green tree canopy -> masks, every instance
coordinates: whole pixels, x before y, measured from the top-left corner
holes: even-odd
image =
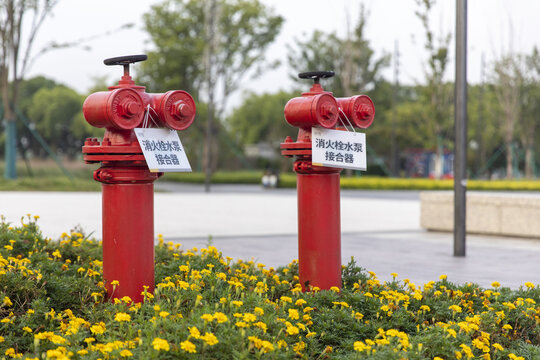
[[[199,98],[205,77],[205,50],[210,35],[204,25],[208,15],[205,11],[207,1],[191,0],[167,0],[153,6],[144,17],[145,28],[150,36],[153,49],[148,52],[148,60],[142,64],[139,77],[142,83],[146,84],[151,91],[163,91],[173,89],[182,89],[191,93],[195,98]],[[216,57],[214,61],[217,66],[215,87],[221,87],[221,99],[235,90],[248,71],[265,63],[264,55],[267,48],[274,40],[281,28],[283,18],[274,14],[273,10],[257,0],[218,0],[217,4],[219,9],[216,27]]]
[[[53,88],[43,87],[33,95],[32,100],[27,109],[27,113],[36,131],[40,134],[53,150],[59,151],[72,156],[80,151],[80,146],[87,132],[80,129],[86,129],[81,114],[83,97],[73,90],[64,86],[57,86]],[[39,153],[39,144],[32,147],[35,152]]]
[[[282,91],[271,94],[267,93],[261,94],[256,94],[252,93],[246,96],[242,104],[228,117],[227,122],[231,132],[240,144],[244,145],[264,142],[278,146],[284,140],[287,135],[295,136],[299,130],[288,125],[284,119],[284,115],[283,110],[287,101],[300,94]]]
[[[353,30],[349,31],[345,38],[341,38],[335,33],[327,33],[319,31],[315,31],[308,37],[304,39],[295,39],[295,45],[289,45],[288,60],[291,70],[291,76],[295,81],[300,81],[297,76],[298,72],[325,70],[335,71],[336,75],[333,79],[325,81],[324,88],[333,92],[335,96],[351,96],[359,93],[363,93],[374,88],[377,82],[382,80],[381,70],[388,65],[389,56],[376,57],[365,35],[365,27],[368,15],[363,6],[361,6],[358,21]]]

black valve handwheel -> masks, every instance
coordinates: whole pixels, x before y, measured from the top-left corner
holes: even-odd
[[[335,75],[334,71],[312,71],[308,72],[303,72],[298,74],[298,77],[302,79],[313,79],[315,83],[319,83],[319,79],[324,78],[329,78],[334,76]]]
[[[131,55],[116,57],[105,59],[104,62],[105,65],[129,65],[129,64],[147,60],[147,55],[143,54],[139,55]]]

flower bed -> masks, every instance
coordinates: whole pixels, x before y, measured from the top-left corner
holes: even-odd
[[[116,359],[120,358],[151,359],[201,358],[214,359],[250,358],[288,359],[292,358],[325,359],[357,358],[378,359],[540,359],[540,288],[528,282],[516,292],[494,283],[492,289],[483,289],[473,284],[455,285],[444,277],[420,286],[405,279],[382,283],[374,275],[356,266],[353,261],[343,268],[343,289],[302,293],[298,282],[296,262],[277,270],[252,262],[232,261],[213,247],[186,250],[172,243],[164,244],[161,237],[156,248],[156,292],[145,294],[145,303],[135,304],[127,297],[112,303],[106,301],[102,278],[101,246],[97,241],[87,239],[79,232],[66,233],[57,241],[45,240],[33,217],[27,216],[19,227],[0,222],[0,357],[38,359]]]

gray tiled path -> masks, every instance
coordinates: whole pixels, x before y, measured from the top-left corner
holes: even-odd
[[[463,258],[452,257],[453,234],[427,232],[419,228],[419,192],[389,191],[342,191],[341,203],[342,259],[346,264],[353,255],[359,265],[375,273],[383,280],[390,280],[392,271],[398,273],[401,280],[407,278],[419,285],[447,273],[449,281],[461,283],[471,281],[487,287],[494,281],[499,281],[503,286],[518,287],[528,280],[540,285],[540,240],[468,235],[467,241],[467,256]],[[180,185],[157,182],[155,198],[155,232],[163,234],[165,239],[182,243],[185,248],[206,246],[209,241],[228,257],[257,260],[269,266],[284,265],[297,257],[296,218],[296,192],[290,189],[264,190],[257,186],[214,186],[210,194],[204,193],[202,187],[195,185]],[[24,192],[0,192],[0,214],[5,215],[8,221],[18,223],[21,217],[28,213],[40,216],[39,223],[45,235],[56,238],[63,232],[79,226],[96,238],[101,238],[101,195],[97,193]]]

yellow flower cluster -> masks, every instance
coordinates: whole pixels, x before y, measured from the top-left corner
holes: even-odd
[[[87,241],[80,234],[70,234],[62,237],[59,247],[49,246],[44,257],[62,273],[73,273],[76,278],[93,284],[88,307],[96,311],[91,316],[54,305],[56,309],[25,308],[19,297],[0,292],[0,326],[8,331],[0,339],[0,348],[6,358],[25,357],[25,353],[12,344],[10,332],[26,338],[32,349],[27,353],[53,359],[88,358],[98,359],[159,357],[206,356],[214,359],[230,340],[241,358],[257,358],[266,356],[280,358],[328,358],[335,357],[422,358],[425,350],[435,359],[523,359],[522,354],[510,345],[524,333],[523,325],[515,319],[523,320],[533,328],[540,324],[540,311],[536,285],[527,282],[517,297],[509,297],[497,282],[493,284],[493,289],[483,290],[471,285],[457,288],[449,283],[446,275],[442,275],[439,282],[429,282],[420,287],[405,278],[403,286],[394,272],[390,283],[381,282],[373,272],[342,289],[335,287],[325,291],[312,287],[310,292],[302,293],[296,271],[297,261],[277,270],[249,261],[232,262],[231,258],[225,258],[213,247],[180,251],[177,244],[167,243],[159,236],[156,258],[164,260],[156,265],[171,270],[157,282],[154,294],[144,289],[144,303],[136,304],[128,296],[108,302],[102,278],[103,263],[94,258],[84,263],[72,255],[74,247],[84,247]],[[12,242],[0,248],[0,277],[9,273],[21,274],[36,285],[43,286],[42,270],[35,266],[30,253],[27,257],[14,254],[19,244]],[[350,339],[353,335],[356,341],[341,343],[329,329],[335,329]],[[444,356],[432,347],[442,339],[450,350]],[[111,281],[113,287],[120,285],[117,281]]]

